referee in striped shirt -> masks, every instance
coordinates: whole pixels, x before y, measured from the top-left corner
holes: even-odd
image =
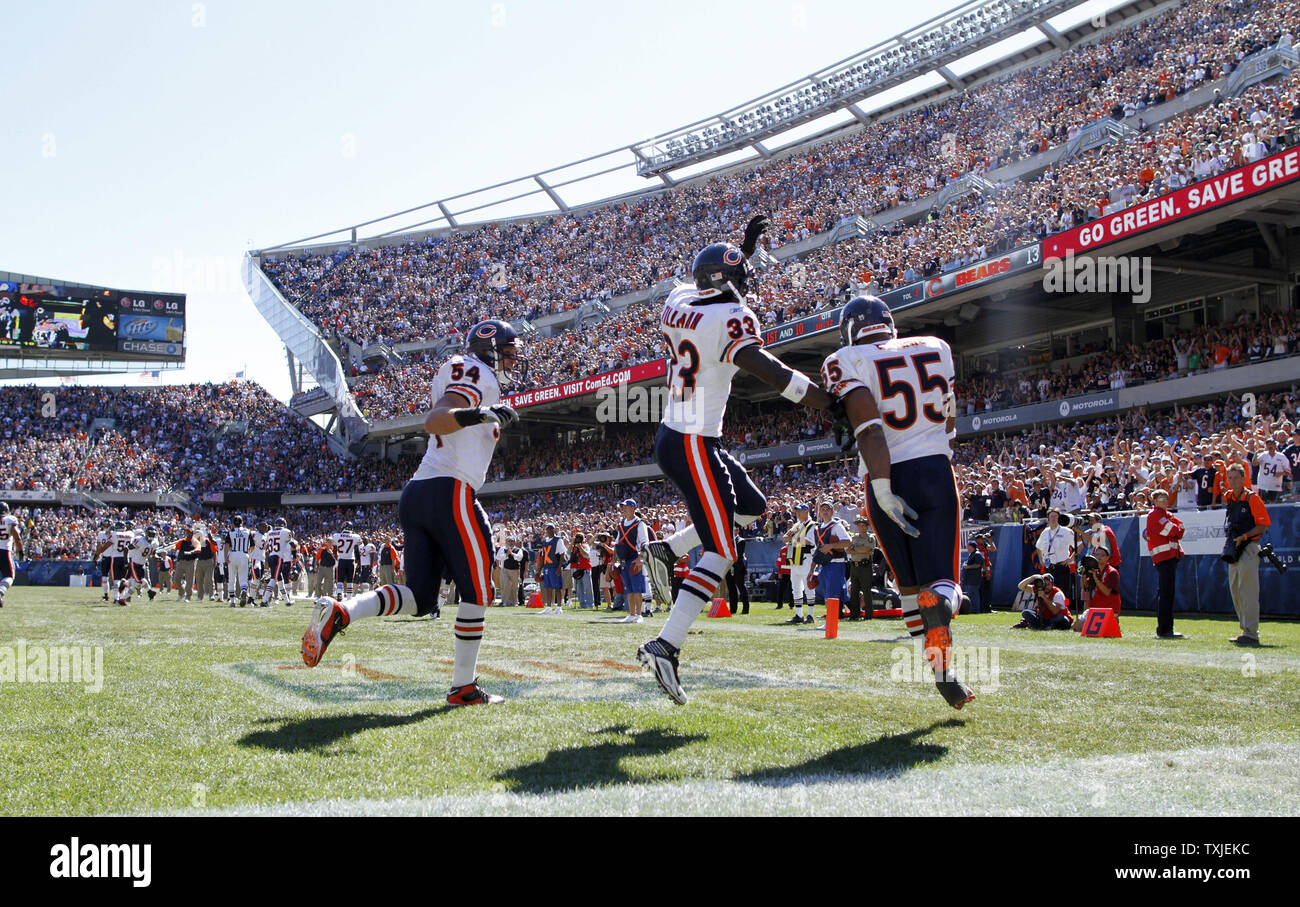
[[[243,516],[234,516],[231,521],[231,527],[224,536],[228,555],[229,583],[233,586],[237,581],[239,590],[239,607],[246,607],[249,576],[249,556],[252,546],[251,532],[244,526]],[[231,607],[236,606],[232,600]]]

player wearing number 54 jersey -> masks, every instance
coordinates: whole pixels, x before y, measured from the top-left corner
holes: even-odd
[[[925,653],[934,668],[937,687],[950,705],[959,709],[975,695],[959,679],[952,665],[951,620],[960,607],[961,593],[957,583],[960,534],[958,498],[951,458],[951,439],[955,437],[954,369],[949,344],[932,336],[898,338],[889,306],[874,296],[853,298],[841,312],[841,348],[824,360],[823,378],[832,395],[844,402],[867,470],[868,516],[899,585],[905,623],[912,637],[925,636]]]
[[[501,431],[519,420],[513,408],[500,402],[498,373],[510,375],[522,360],[517,332],[505,321],[491,320],[474,325],[467,336],[465,355],[452,357],[437,370],[431,394],[432,407],[423,424],[430,436],[427,451],[414,477],[401,492],[398,513],[405,539],[404,558],[407,585],[388,584],[341,602],[327,596],[317,600],[316,613],[302,640],[302,656],[307,666],[317,665],[331,640],[358,618],[399,614],[423,615],[437,612],[439,585],[445,569],[454,577],[460,601],[456,617],[452,687],[447,700],[450,705],[470,705],[502,702],[501,697],[487,694],[478,686],[475,673],[486,608],[494,600],[490,573],[493,555],[490,526],[474,492],[483,482]]]
[[[654,673],[661,688],[675,701],[683,704],[687,699],[678,677],[678,654],[690,627],[737,557],[733,532],[758,520],[767,503],[742,466],[723,447],[720,437],[732,380],[739,369],[754,375],[793,402],[824,410],[834,406],[833,399],[801,373],[791,369],[762,348],[757,318],[745,300],[758,280],[749,259],[768,221],[761,215],[749,221],[742,246],[716,242],[697,253],[692,266],[694,282],[671,291],[659,321],[670,358],[669,398],[655,442],[655,457],[662,471],[681,491],[693,524],[667,539],[646,544],[641,558],[657,589],[671,589],[673,563],[698,544],[704,552],[679,587],[669,618],[659,636],[640,647],[637,658]]]

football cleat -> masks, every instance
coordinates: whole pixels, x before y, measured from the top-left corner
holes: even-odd
[[[672,587],[673,573],[677,559],[666,541],[651,541],[641,548],[638,553],[650,578],[652,600],[666,608],[673,604],[669,597]]]
[[[936,686],[949,705],[958,710],[975,698],[975,694],[972,690],[959,680],[949,680],[947,681],[936,681]]]
[[[474,683],[459,687],[452,687],[447,698],[447,703],[451,706],[488,705],[505,703],[504,697],[488,693],[479,686],[476,679]]]
[[[924,652],[936,674],[947,674],[951,667],[952,657],[952,640],[949,626],[952,616],[951,602],[931,588],[925,588],[918,594],[917,601],[924,628]]]
[[[679,681],[678,672],[678,649],[659,638],[655,638],[642,645],[637,652],[638,661],[646,668],[653,672],[659,685],[668,696],[679,704],[686,704],[687,696]]]
[[[347,613],[336,599],[328,597],[322,597],[316,600],[316,609],[309,627],[303,636],[301,650],[304,663],[309,667],[314,667],[319,663],[330,642],[348,626],[349,618]]]

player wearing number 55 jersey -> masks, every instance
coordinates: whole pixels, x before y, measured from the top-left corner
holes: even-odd
[[[638,649],[639,661],[654,672],[658,684],[675,702],[684,703],[687,698],[678,678],[678,654],[690,627],[737,557],[733,531],[757,521],[767,503],[744,469],[723,447],[720,437],[732,380],[739,369],[754,375],[792,401],[818,409],[830,409],[835,401],[800,372],[792,370],[762,348],[757,318],[745,300],[757,279],[749,259],[768,220],[760,215],[749,221],[742,246],[716,242],[699,252],[692,265],[694,282],[672,290],[661,314],[661,330],[670,356],[669,397],[655,443],[655,457],[662,471],[681,490],[693,525],[667,539],[646,544],[641,557],[657,589],[671,589],[673,564],[697,544],[704,550],[698,562],[682,580],[671,612],[661,634]]]
[[[899,583],[905,624],[913,637],[925,635],[925,653],[934,668],[937,686],[949,704],[958,709],[975,697],[953,670],[950,622],[960,607],[961,593],[957,584],[960,532],[958,497],[951,459],[951,439],[955,437],[954,369],[949,344],[932,336],[898,338],[889,306],[874,296],[853,298],[841,312],[841,348],[824,360],[823,377],[829,391],[845,404],[868,475],[868,515],[887,560]]]
[[[405,538],[404,559],[407,585],[388,584],[341,602],[327,596],[317,600],[316,613],[302,640],[303,661],[309,666],[317,665],[330,641],[357,618],[400,614],[421,615],[436,613],[440,579],[446,569],[455,580],[460,600],[456,617],[452,688],[447,700],[450,705],[470,705],[502,702],[501,697],[489,695],[478,686],[475,673],[486,608],[494,600],[490,574],[493,555],[490,526],[474,492],[484,481],[501,430],[518,422],[514,409],[500,402],[499,373],[510,375],[521,359],[517,333],[506,321],[490,320],[474,325],[467,336],[465,355],[452,357],[436,371],[431,396],[432,407],[423,424],[430,436],[427,451],[414,477],[401,492],[398,514]]]

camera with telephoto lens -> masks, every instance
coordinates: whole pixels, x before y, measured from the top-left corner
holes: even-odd
[[[1274,553],[1274,548],[1271,542],[1260,546],[1259,553],[1261,559],[1266,560],[1281,574],[1285,574],[1287,570],[1287,565],[1281,561]]]
[[[1080,562],[1084,570],[1088,572],[1101,569],[1100,568],[1099,562],[1095,556],[1091,554],[1086,554],[1081,557]]]

